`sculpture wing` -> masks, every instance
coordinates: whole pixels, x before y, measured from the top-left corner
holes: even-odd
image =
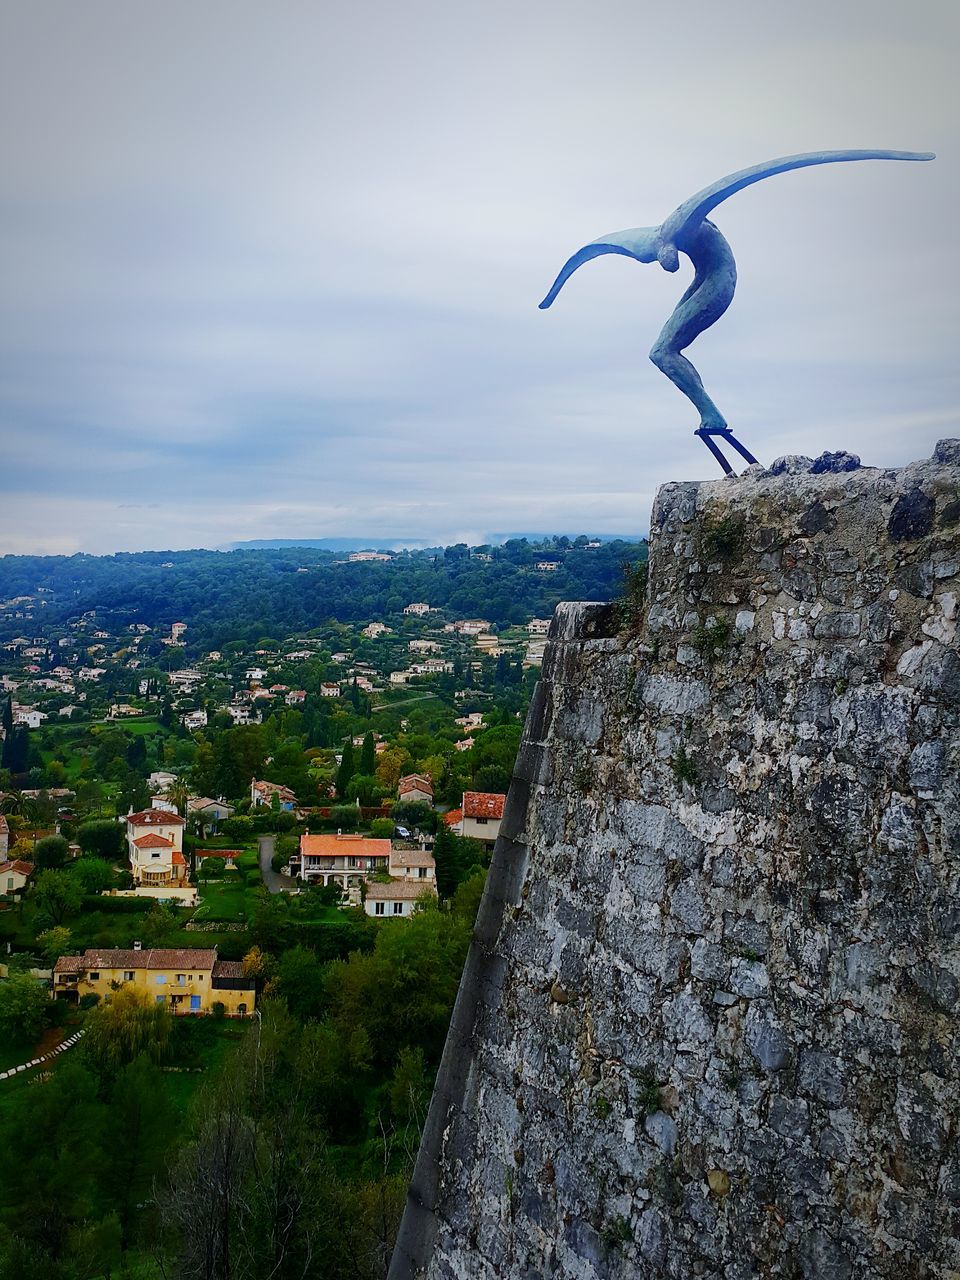
[[[831,163],[877,159],[911,161],[926,161],[936,158],[933,152],[906,152],[887,150],[835,150],[800,154],[772,160],[724,177],[685,201],[663,224],[662,233],[664,243],[679,246],[686,235],[692,233],[717,205],[740,190],[768,177],[794,169]]]
[[[604,254],[618,254],[632,257],[639,261],[651,262],[656,254],[655,246],[658,239],[659,228],[637,228],[606,235],[580,249],[564,265],[547,295],[539,305],[540,310],[550,306],[569,277],[584,263]]]

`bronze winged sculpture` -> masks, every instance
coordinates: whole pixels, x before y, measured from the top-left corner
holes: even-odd
[[[707,215],[727,198],[743,188],[768,177],[794,169],[823,164],[873,159],[915,161],[934,160],[934,153],[881,150],[839,150],[801,154],[772,160],[736,173],[715,182],[680,205],[660,226],[629,229],[602,236],[578,251],[566,262],[539,308],[548,309],[571,274],[590,259],[610,253],[628,256],[644,264],[656,261],[670,273],[679,268],[679,253],[685,253],[693,263],[695,276],[650,351],[650,359],[694,404],[701,416],[698,434],[727,473],[733,469],[712,437],[724,439],[750,464],[757,460],[734,436],[727,422],[705,390],[696,368],[682,353],[704,330],[713,325],[730,306],[736,287],[736,264],[729,244]]]

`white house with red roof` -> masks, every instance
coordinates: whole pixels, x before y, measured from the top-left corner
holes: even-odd
[[[498,793],[463,792],[462,817],[460,824],[460,834],[465,837],[479,840],[488,845],[494,844],[499,834],[506,795]]]
[[[33,874],[35,867],[33,863],[21,860],[8,861],[0,859],[0,894],[7,894],[14,895],[20,893],[24,888]]]
[[[156,808],[127,815],[127,834],[128,854],[135,884],[146,886],[182,886],[187,881],[187,869],[183,851],[184,818],[177,813]]]

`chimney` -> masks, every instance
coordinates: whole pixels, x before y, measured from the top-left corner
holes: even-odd
[[[135,951],[139,951],[142,949],[142,945],[141,941],[137,940],[133,944],[133,948]]]

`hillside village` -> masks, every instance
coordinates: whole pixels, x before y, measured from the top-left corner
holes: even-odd
[[[499,575],[524,585],[510,597],[491,592],[487,613],[435,603],[443,592],[397,595],[380,611],[297,629],[229,625],[186,610],[158,621],[155,598],[137,616],[110,596],[87,608],[86,587],[45,586],[7,596],[0,606],[0,1133],[9,1144],[31,1124],[32,1085],[90,1078],[114,1108],[128,1077],[142,1073],[165,1115],[219,1080],[222,1066],[264,1039],[285,1038],[299,1074],[315,1056],[292,1046],[316,1036],[324,1045],[323,1081],[311,1084],[315,1122],[335,1145],[329,1156],[305,1155],[303,1167],[338,1205],[327,1249],[367,1249],[382,1230],[391,1241],[400,1206],[392,1201],[385,1227],[347,1210],[359,1196],[372,1205],[403,1190],[506,798],[524,716],[546,647],[552,604],[534,614],[523,602],[528,584],[564,583],[562,547],[553,559],[523,551],[530,564],[498,566],[491,550],[425,564],[378,553],[347,556],[339,571],[406,581],[410,574]],[[149,1276],[149,1215],[131,1203],[121,1249]],[[603,568],[589,593],[602,595],[612,553],[580,545],[568,553]],[[143,1170],[144,1178],[182,1151],[175,1127]],[[69,1233],[43,1243],[48,1266],[67,1248]],[[383,1147],[384,1125],[408,1133],[403,1148]],[[380,1276],[379,1264],[358,1272],[348,1256],[333,1274]],[[17,1197],[0,1214],[0,1258],[4,1225],[19,1214]],[[77,1231],[91,1211],[78,1203],[67,1219]],[[86,1114],[81,1086],[66,1105]],[[105,1181],[101,1213],[113,1212]],[[346,611],[333,595],[329,613]]]

